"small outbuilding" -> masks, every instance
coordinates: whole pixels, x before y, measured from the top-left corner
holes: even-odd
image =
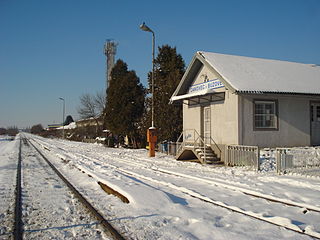
[[[206,145],[211,146],[213,152],[207,152],[207,156],[214,155],[212,159],[223,158],[223,153],[226,145],[247,145],[263,147],[283,147],[320,145],[320,69],[319,65],[238,56],[199,51],[195,54],[180,83],[171,98],[171,103],[183,103],[183,134],[182,146],[187,149],[191,145]],[[189,144],[183,144],[187,140]]]

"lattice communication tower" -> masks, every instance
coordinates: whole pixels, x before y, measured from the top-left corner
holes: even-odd
[[[115,57],[117,49],[118,43],[115,42],[111,39],[107,39],[104,46],[104,53],[106,57],[106,92],[110,84],[111,76],[111,71],[115,63]]]

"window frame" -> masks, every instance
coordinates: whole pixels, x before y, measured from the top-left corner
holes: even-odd
[[[256,131],[278,131],[279,129],[279,122],[278,105],[278,100],[276,99],[254,99],[253,102],[253,130]],[[257,127],[256,125],[256,121],[255,116],[256,118],[255,110],[256,112],[256,106],[257,102],[260,102],[273,103],[275,107],[274,115],[276,119],[274,120],[275,126],[276,127]]]

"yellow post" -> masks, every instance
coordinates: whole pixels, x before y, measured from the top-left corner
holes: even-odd
[[[155,157],[155,147],[157,140],[156,132],[156,128],[154,127],[150,127],[147,131],[147,140],[149,143],[149,157]]]

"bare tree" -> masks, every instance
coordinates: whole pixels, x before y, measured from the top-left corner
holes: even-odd
[[[102,114],[105,106],[106,98],[103,92],[97,92],[95,96],[91,95],[87,93],[80,96],[80,105],[77,110],[81,118],[85,119],[92,118],[95,120],[96,124],[96,132],[97,134],[100,127],[99,120],[99,116],[100,118]]]
[[[94,98],[89,94],[84,94],[80,96],[80,104],[81,104],[78,108],[78,112],[81,118],[85,119],[88,118],[94,118],[98,115]]]
[[[103,113],[104,109],[105,109],[106,101],[106,94],[102,91],[98,92],[97,92],[94,99],[95,101],[96,107],[100,114]]]

